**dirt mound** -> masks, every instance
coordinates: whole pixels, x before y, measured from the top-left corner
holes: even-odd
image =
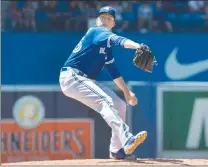
[[[121,160],[103,159],[75,159],[71,160],[62,160],[44,161],[32,161],[26,162],[8,163],[2,164],[2,166],[19,165],[109,165],[113,166],[122,165],[130,165],[128,166],[135,165],[145,165],[149,166],[158,165],[182,165],[186,166],[199,165],[208,165],[208,160],[204,159],[138,159],[134,161]]]

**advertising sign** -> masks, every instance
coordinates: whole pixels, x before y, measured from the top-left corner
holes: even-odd
[[[188,83],[183,85],[178,84],[166,85],[160,85],[157,90],[157,125],[158,153],[158,157],[184,158],[208,158],[208,85],[202,85],[198,84],[190,85]]]
[[[50,160],[80,158],[90,158],[94,157],[93,152],[94,137],[93,124],[92,120],[88,119],[47,119],[42,122],[38,126],[31,128],[25,128],[24,126],[28,120],[22,120],[21,126],[19,126],[17,120],[2,120],[1,125],[1,158],[3,163],[8,162],[28,161],[41,160]]]
[[[126,81],[146,81],[150,82],[171,81],[208,81],[208,72],[207,45],[208,33],[162,33],[151,33],[141,34],[130,32],[117,34],[126,37],[140,43],[146,43],[151,49],[153,54],[156,58],[158,64],[154,69],[153,73],[147,73],[135,67],[132,62],[133,55],[135,54],[135,50],[117,47],[113,47],[113,56],[120,72],[125,80]],[[18,33],[2,32],[2,84],[6,85],[19,84],[58,84],[58,79],[61,68],[71,52],[78,42],[82,37],[83,33]],[[101,81],[113,81],[106,69],[106,67],[98,78]],[[201,48],[199,49],[192,49],[193,45],[194,40],[194,48]],[[38,68],[32,68],[37,66],[38,63]],[[14,73],[14,68],[15,70],[15,76]]]

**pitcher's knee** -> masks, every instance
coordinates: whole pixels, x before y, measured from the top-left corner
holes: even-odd
[[[70,97],[68,92],[67,91],[63,91],[62,89],[62,91],[65,96]]]
[[[126,104],[122,99],[120,102],[120,104],[122,109],[126,112],[127,105]]]
[[[126,117],[126,111],[127,107],[126,103],[122,100],[120,102],[120,108],[119,106],[120,110],[119,108],[120,112],[119,110],[121,116],[124,121],[125,121]]]

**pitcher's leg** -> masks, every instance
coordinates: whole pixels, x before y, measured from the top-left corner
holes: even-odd
[[[119,136],[117,136],[115,132],[112,129],[112,134],[110,148],[110,152],[111,150],[113,154],[109,154],[113,156],[110,156],[110,157],[118,159],[136,159],[136,156],[132,155],[130,155],[136,148],[139,144],[144,143],[142,142],[146,139],[147,133],[146,131],[143,131],[134,136],[133,135],[127,143],[121,143],[115,142],[119,140]],[[116,108],[119,112],[124,122],[126,119],[126,103],[122,100],[111,90],[107,87],[106,87],[101,84],[98,85],[108,94],[108,95],[112,97],[114,104]],[[127,128],[126,131],[129,131],[129,127],[127,126],[124,127]],[[113,152],[117,150],[120,150],[117,152]],[[123,149],[118,149],[121,148]]]
[[[109,88],[102,84],[97,82],[97,85],[107,94],[112,98],[114,104],[116,109],[119,113],[120,117],[123,119],[124,123],[126,119],[126,109],[127,107],[125,101],[120,98],[116,93]],[[116,153],[117,152],[122,148],[122,143],[120,142],[119,135],[118,137],[112,129],[112,134],[110,142],[110,144],[109,148],[110,152]]]
[[[98,86],[97,87],[96,82],[94,82],[85,78],[80,76],[73,73],[72,76],[69,81],[66,80],[65,82],[61,81],[60,83],[65,95],[73,98],[79,101],[88,106],[96,111],[101,114],[101,115],[107,123],[112,129],[116,136],[118,136],[121,143],[124,145],[132,135],[129,131],[128,127],[122,119],[115,106],[111,97]]]
[[[123,100],[118,97],[114,97],[113,99],[115,106],[124,122],[126,121],[126,104]],[[110,151],[115,153],[116,152],[120,150],[123,146],[122,147],[122,143],[118,142],[119,140],[119,136],[116,136],[115,132],[113,131],[112,130],[112,134],[110,146]],[[129,132],[129,128],[126,124],[126,128],[128,129]]]

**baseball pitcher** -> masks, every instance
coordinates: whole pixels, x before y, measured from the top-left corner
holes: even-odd
[[[66,96],[75,99],[88,106],[100,114],[112,130],[112,134],[109,149],[109,157],[115,159],[136,159],[136,157],[133,153],[137,146],[144,142],[147,136],[147,132],[143,131],[135,135],[129,132],[129,126],[125,123],[126,115],[126,106],[129,105],[135,106],[137,103],[137,99],[134,93],[129,90],[118,70],[116,66],[115,60],[112,54],[112,47],[117,46],[124,48],[135,49],[135,54],[133,62],[136,66],[148,72],[152,72],[152,68],[155,62],[155,59],[152,55],[148,46],[134,42],[124,37],[119,36],[111,32],[111,30],[115,25],[115,10],[109,6],[105,6],[100,9],[96,21],[96,25],[90,28],[83,37],[74,49],[66,61],[61,69],[59,80],[61,89]],[[121,100],[111,89],[96,81],[96,78],[100,73],[104,67],[106,67],[116,85],[123,91],[126,101]]]

